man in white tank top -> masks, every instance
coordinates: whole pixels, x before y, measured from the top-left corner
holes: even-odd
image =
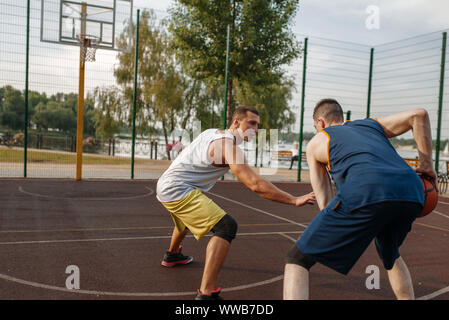
[[[235,237],[237,230],[237,223],[233,218],[202,193],[209,191],[215,184],[219,178],[229,170],[249,188],[264,198],[278,202],[300,206],[314,203],[315,197],[313,193],[297,197],[281,190],[255,173],[248,165],[242,150],[237,146],[244,141],[249,141],[256,135],[260,121],[258,112],[254,107],[240,106],[234,113],[231,126],[228,130],[211,129],[204,131],[187,147],[180,154],[158,180],[157,187],[157,198],[170,213],[175,224],[170,246],[163,259],[162,265],[168,267],[190,263],[194,258],[182,254],[180,244],[189,230],[198,241],[211,230],[214,234],[207,247],[205,265],[201,284],[196,299],[201,300],[214,300],[219,299],[220,288],[216,288],[216,279],[228,252],[231,242]]]

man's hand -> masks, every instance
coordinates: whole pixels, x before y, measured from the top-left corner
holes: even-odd
[[[433,167],[432,166],[420,165],[420,167],[416,168],[415,171],[417,173],[424,176],[427,176],[432,184],[439,193],[438,186],[438,180],[437,175]]]
[[[302,196],[296,197],[295,204],[296,207],[302,206],[306,204],[310,204],[311,205],[315,204],[316,200],[314,192],[312,192]]]

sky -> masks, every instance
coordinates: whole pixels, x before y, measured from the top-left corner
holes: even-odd
[[[372,45],[381,44],[448,28],[449,22],[447,16],[449,12],[449,1],[445,0],[300,0],[299,8],[294,21],[292,29],[294,33]],[[135,0],[133,5],[150,7],[164,12],[174,1],[148,0]],[[368,6],[377,6],[379,10],[379,28],[368,29],[365,22],[370,15],[367,11]]]

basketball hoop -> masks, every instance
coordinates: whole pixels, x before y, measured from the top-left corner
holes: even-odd
[[[92,62],[96,61],[95,56],[97,48],[93,46],[100,44],[99,43],[101,42],[101,38],[95,36],[89,35],[81,34],[77,36],[79,44],[80,44],[81,52],[81,58],[84,64],[85,61]]]

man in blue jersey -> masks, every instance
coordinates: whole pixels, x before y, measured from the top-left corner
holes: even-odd
[[[389,280],[395,295],[398,299],[414,299],[413,287],[409,271],[404,261],[399,254],[399,249],[416,218],[421,212],[424,202],[423,186],[417,173],[428,175],[436,188],[436,174],[432,166],[432,143],[429,117],[426,110],[420,109],[406,111],[377,119],[370,118],[361,120],[344,122],[342,108],[335,99],[322,99],[315,107],[313,116],[315,128],[318,132],[307,146],[307,157],[311,182],[317,203],[322,211],[316,216],[287,255],[284,276],[284,299],[309,299],[309,269],[318,262],[346,276],[374,238],[377,251],[388,273]],[[414,172],[398,154],[390,143],[388,139],[402,134],[412,129],[419,154],[420,167]],[[328,171],[336,185],[337,193],[334,197]]]

